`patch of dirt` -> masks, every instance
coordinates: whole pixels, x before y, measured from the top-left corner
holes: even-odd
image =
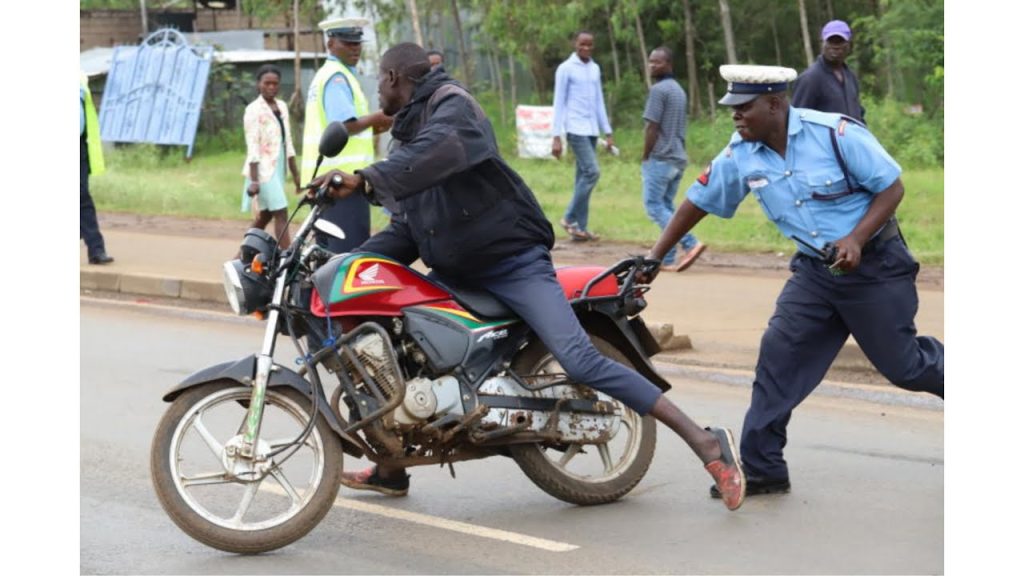
[[[175,236],[204,237],[240,240],[247,223],[240,220],[203,219],[105,212],[100,214],[101,229],[122,229],[139,232]],[[768,273],[786,276],[791,252],[779,253],[724,252],[716,250],[712,244],[691,269],[723,273],[734,273],[743,275]],[[607,266],[632,255],[646,253],[650,246],[601,240],[594,242],[574,242],[567,239],[556,226],[556,243],[553,250],[553,258],[562,264],[590,264]],[[944,268],[940,266],[922,266],[917,281],[920,288],[944,290]],[[293,224],[292,231],[297,231],[297,225]]]

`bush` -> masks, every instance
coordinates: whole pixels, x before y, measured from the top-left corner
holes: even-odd
[[[648,92],[643,77],[635,71],[630,70],[623,73],[620,82],[609,81],[606,75],[604,79],[604,87],[606,98],[606,106],[611,116],[610,120],[613,127],[613,132],[617,132],[622,129],[642,129],[644,125],[642,114],[645,107]]]
[[[870,98],[864,98],[868,127],[886,149],[903,167],[926,168],[942,167],[944,163],[944,115],[942,109],[930,113],[911,114],[907,112],[907,106],[903,103],[892,100],[877,101]]]

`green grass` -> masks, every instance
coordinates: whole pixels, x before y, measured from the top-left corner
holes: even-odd
[[[240,210],[243,179],[241,172],[245,152],[208,152],[186,163],[178,150],[167,154],[148,146],[120,147],[107,154],[108,173],[91,179],[90,186],[99,210],[189,217],[246,220],[250,215]],[[649,245],[657,240],[660,230],[646,218],[642,205],[639,157],[642,146],[641,130],[624,130],[616,134],[616,142],[623,152],[619,158],[600,152],[601,179],[591,198],[589,228],[607,239]],[[906,169],[902,177],[907,192],[898,212],[904,234],[918,259],[925,264],[943,264],[943,218],[944,172],[943,168]],[[708,216],[694,230],[701,240],[723,251],[792,252],[792,242],[782,237],[751,199],[742,204],[733,219],[725,220]],[[498,127],[498,136],[505,158],[533,190],[550,221],[558,222],[572,194],[574,173],[573,159],[564,156],[561,161],[523,160],[514,156],[515,139],[512,127]],[[692,162],[684,174],[679,200],[705,164],[726,139],[714,137],[721,131],[730,129],[721,122],[693,126]],[[378,210],[373,211],[373,229],[381,229],[385,220]],[[289,198],[294,208],[297,197]]]

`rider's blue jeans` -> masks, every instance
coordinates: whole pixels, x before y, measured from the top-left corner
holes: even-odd
[[[458,278],[458,283],[489,291],[511,309],[531,327],[558,361],[567,375],[573,380],[605,393],[623,403],[641,415],[646,415],[661,395],[661,390],[637,372],[605,357],[598,352],[581,326],[557,279],[549,252],[544,246],[538,246],[505,259],[479,272]]]

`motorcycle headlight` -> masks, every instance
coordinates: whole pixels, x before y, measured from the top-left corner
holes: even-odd
[[[272,299],[273,290],[268,279],[261,275],[246,269],[245,265],[237,259],[225,263],[223,267],[223,281],[226,294],[232,309],[237,315],[247,315],[264,308]]]

